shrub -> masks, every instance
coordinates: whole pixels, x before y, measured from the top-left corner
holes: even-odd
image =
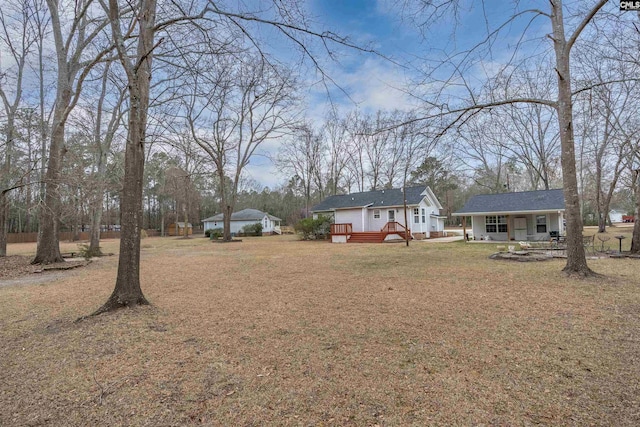
[[[205,232],[205,236],[210,238],[213,239],[218,239],[222,237],[223,235],[223,229],[221,228],[215,228],[213,229],[207,229]]]
[[[245,225],[242,229],[242,233],[247,236],[262,236],[262,232],[263,228],[262,223],[259,222],[257,223]]]
[[[331,218],[320,215],[317,219],[307,218],[300,220],[294,227],[296,231],[302,234],[302,240],[325,239],[329,237],[330,231]]]
[[[147,238],[148,236],[147,232],[145,231],[147,230],[142,229],[141,232],[141,239]]]
[[[93,257],[98,257],[104,255],[101,251],[101,247],[98,247],[97,250],[92,251],[89,244],[78,244],[78,250],[81,256],[85,258],[85,259],[89,259]]]

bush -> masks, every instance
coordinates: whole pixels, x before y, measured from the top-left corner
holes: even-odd
[[[294,227],[296,231],[302,234],[302,240],[323,239],[329,238],[330,230],[331,218],[323,216],[319,216],[317,219],[307,218],[300,220]]]
[[[205,232],[205,236],[210,238],[213,239],[218,239],[222,237],[223,235],[223,229],[221,228],[215,228],[213,229],[207,229]]]
[[[147,230],[142,229],[141,232],[141,239],[147,238],[148,236],[147,232],[145,231]]]
[[[78,244],[78,250],[81,256],[85,258],[85,259],[89,259],[93,257],[98,257],[104,255],[101,251],[101,247],[98,247],[98,249],[94,251],[90,250],[90,245],[88,244]]]
[[[263,227],[261,222],[245,225],[242,229],[242,234],[248,236],[262,236]]]

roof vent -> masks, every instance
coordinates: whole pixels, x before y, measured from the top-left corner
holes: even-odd
[[[353,202],[354,198],[354,197],[352,197],[351,199]]]
[[[382,194],[384,194],[384,190],[382,190]]]

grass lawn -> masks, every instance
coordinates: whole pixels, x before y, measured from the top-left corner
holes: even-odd
[[[564,260],[529,263],[488,260],[496,244],[434,243],[345,245],[297,241],[294,236],[245,238],[242,243],[216,244],[206,239],[147,238],[142,241],[142,287],[152,306],[118,311],[73,324],[74,320],[95,310],[109,297],[115,283],[117,256],[107,257],[43,283],[0,285],[0,425],[46,425],[77,426],[100,425],[164,426],[201,425],[598,425],[635,426],[640,425],[640,259],[590,259],[590,267],[607,278],[587,281],[568,279],[561,272]],[[9,245],[9,254],[35,254],[35,244]],[[106,252],[118,252],[117,240],[102,243]]]

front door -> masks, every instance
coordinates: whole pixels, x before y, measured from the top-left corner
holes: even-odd
[[[395,210],[388,210],[388,222],[395,222]]]
[[[527,241],[527,223],[525,217],[515,217],[514,220],[514,236],[516,240],[521,241]]]

